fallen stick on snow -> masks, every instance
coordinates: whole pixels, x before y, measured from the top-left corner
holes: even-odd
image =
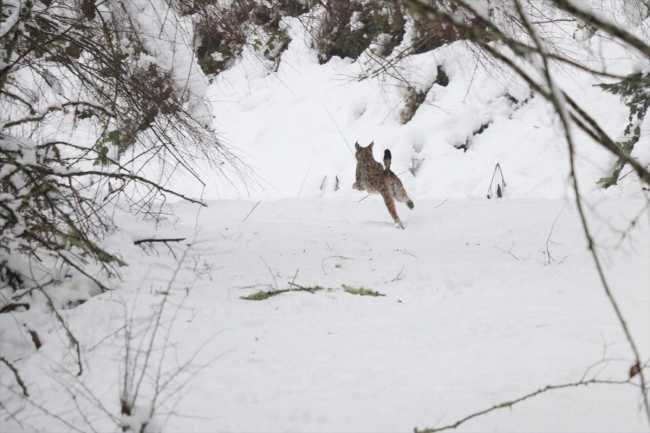
[[[187,238],[178,238],[160,239],[153,238],[149,239],[143,239],[135,241],[134,240],[134,245],[139,245],[143,243],[149,243],[160,242],[164,243],[171,242],[179,242],[184,240]]]

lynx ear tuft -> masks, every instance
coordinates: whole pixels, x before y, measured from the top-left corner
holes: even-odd
[[[359,144],[357,143],[359,142],[355,142],[355,147],[356,151],[359,151],[361,148]]]
[[[374,140],[370,143],[369,148],[371,150],[372,150],[374,145]]]
[[[384,156],[384,160],[391,160],[392,158],[392,157],[391,153],[389,149],[385,149]]]

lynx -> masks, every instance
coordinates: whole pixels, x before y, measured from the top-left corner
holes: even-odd
[[[356,181],[353,185],[353,188],[361,191],[365,190],[370,193],[377,193],[381,194],[387,207],[389,212],[398,228],[404,228],[404,227],[395,209],[395,200],[406,203],[409,208],[413,210],[414,205],[408,196],[399,178],[390,170],[390,166],[392,157],[390,152],[387,148],[384,153],[384,167],[378,162],[374,160],[372,149],[374,145],[374,140],[368,147],[361,147],[358,143],[355,143],[357,164],[356,171]]]

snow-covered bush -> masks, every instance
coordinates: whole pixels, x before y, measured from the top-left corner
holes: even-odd
[[[179,195],[164,187],[168,175],[179,170],[198,177],[191,166],[193,160],[204,159],[219,173],[226,167],[236,167],[235,158],[219,141],[211,126],[212,117],[204,99],[207,82],[194,57],[192,42],[192,24],[172,6],[155,5],[137,0],[102,2],[82,1],[80,5],[64,1],[24,2],[16,0],[3,3],[0,33],[0,191],[1,195],[0,274],[3,283],[18,289],[59,282],[71,271],[85,273],[88,263],[94,263],[101,269],[108,275],[116,275],[121,259],[97,246],[103,235],[114,228],[109,208],[116,205],[131,212],[149,212],[168,195]],[[47,269],[42,275],[33,270],[39,268]]]
[[[0,264],[0,280],[15,290],[51,282],[62,280],[70,267],[86,274],[84,264],[89,260],[98,263],[108,275],[114,274],[117,266],[125,265],[122,260],[97,246],[96,241],[104,232],[113,226],[102,202],[89,193],[91,173],[75,169],[75,161],[65,157],[56,143],[47,143],[39,146],[31,140],[0,136],[0,179],[2,191],[0,198],[0,246],[2,253]]]

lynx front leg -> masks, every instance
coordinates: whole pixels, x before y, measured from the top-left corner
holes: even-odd
[[[387,189],[380,191],[389,212],[395,223],[397,228],[405,229],[399,217],[396,212],[394,199]]]

